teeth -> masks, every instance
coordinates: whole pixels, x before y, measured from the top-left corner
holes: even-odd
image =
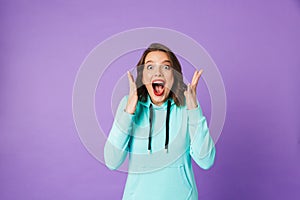
[[[164,82],[162,81],[153,81],[154,84],[164,84]]]

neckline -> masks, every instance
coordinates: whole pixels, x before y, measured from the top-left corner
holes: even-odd
[[[147,95],[147,100],[146,102],[142,102],[140,101],[141,104],[147,107],[151,106],[149,105],[152,104],[153,108],[156,109],[167,109],[168,101],[171,101],[171,105],[173,105],[175,103],[173,99],[169,97],[169,98],[164,101],[163,104],[159,105],[154,104],[151,100],[150,95]]]

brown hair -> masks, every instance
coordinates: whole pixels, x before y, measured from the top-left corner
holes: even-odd
[[[155,51],[160,51],[165,52],[168,56],[171,62],[171,66],[174,71],[173,72],[174,78],[174,82],[171,90],[169,95],[174,101],[177,106],[182,106],[185,104],[184,91],[185,91],[187,87],[185,83],[183,81],[182,71],[181,66],[177,58],[173,52],[167,47],[161,44],[157,43],[153,43],[145,50],[140,59],[137,65],[137,76],[136,83],[137,87],[138,99],[143,102],[147,101],[148,92],[145,86],[142,82],[143,72],[145,61],[145,59],[148,53]]]

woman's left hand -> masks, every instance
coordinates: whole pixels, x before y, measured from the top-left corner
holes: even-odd
[[[193,76],[192,81],[189,85],[188,83],[187,89],[184,93],[184,94],[186,98],[187,109],[194,109],[198,107],[197,102],[197,98],[196,91],[199,79],[200,79],[201,75],[203,72],[202,68],[201,70],[197,71],[197,70],[195,71]]]

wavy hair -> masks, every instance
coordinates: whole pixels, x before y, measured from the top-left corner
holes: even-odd
[[[156,51],[160,51],[165,52],[170,60],[171,64],[171,68],[173,69],[174,81],[173,85],[170,91],[169,95],[174,101],[177,106],[182,106],[185,104],[184,91],[185,91],[187,87],[185,83],[183,82],[182,69],[180,64],[177,58],[173,52],[167,47],[166,46],[159,43],[153,43],[145,50],[140,59],[137,65],[137,72],[136,85],[138,86],[137,91],[138,95],[138,99],[143,102],[147,101],[148,92],[145,85],[144,85],[142,81],[143,77],[143,73],[145,61],[146,56],[151,52]]]

